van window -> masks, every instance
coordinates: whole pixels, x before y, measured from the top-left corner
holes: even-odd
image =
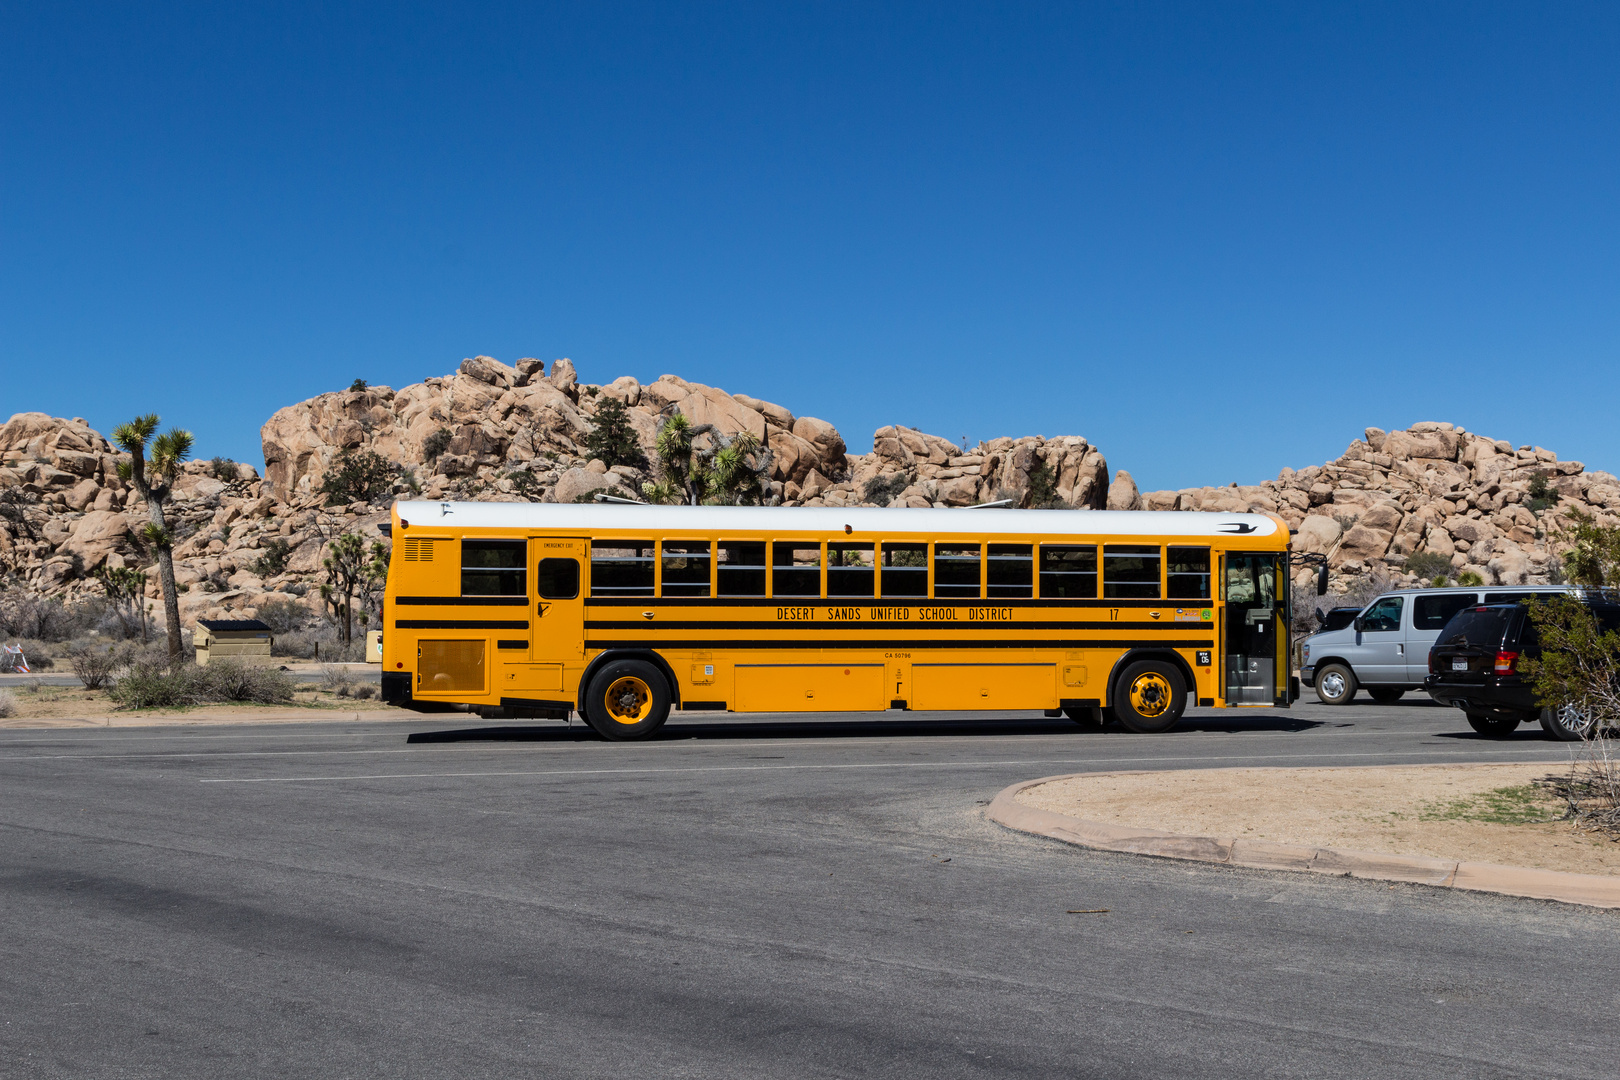
[[[527,541],[475,540],[463,540],[462,545],[461,594],[465,596],[493,595],[527,596],[526,567]]]
[[[1441,594],[1414,597],[1413,624],[1416,630],[1441,630],[1457,612],[1476,604],[1475,594]]]
[[[1504,607],[1474,607],[1460,612],[1450,621],[1437,642],[1437,646],[1462,646],[1487,650],[1496,650],[1503,641],[1513,609]]]
[[[1398,596],[1380,598],[1362,615],[1362,630],[1371,632],[1398,631],[1401,627],[1401,617],[1405,598]]]

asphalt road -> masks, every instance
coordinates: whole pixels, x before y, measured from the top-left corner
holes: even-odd
[[[467,716],[407,723],[0,732],[0,1077],[1200,1077],[1615,1077],[1620,915],[1549,903],[1405,885],[1221,868],[1089,851],[1006,831],[984,820],[983,804],[1014,780],[1087,769],[1568,759],[1534,727],[1505,742],[1477,738],[1452,711],[1409,704],[1195,714],[1169,735],[1138,736],[1037,718],[676,719],[653,743],[615,746],[558,723],[471,728]]]

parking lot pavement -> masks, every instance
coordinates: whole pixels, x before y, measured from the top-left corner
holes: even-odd
[[[0,1076],[681,1076],[1610,1077],[1616,1055],[1609,986],[1620,955],[1614,913],[1415,886],[1227,869],[1087,851],[1004,831],[983,819],[983,804],[1013,780],[1091,769],[1569,759],[1532,727],[1505,741],[1477,737],[1455,712],[1417,702],[1252,712],[1198,710],[1168,735],[1132,736],[1038,716],[679,717],[648,744],[605,744],[576,723],[485,724],[464,716],[369,724],[0,732],[0,1018]]]

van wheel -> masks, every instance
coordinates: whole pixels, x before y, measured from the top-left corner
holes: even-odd
[[[1358,684],[1353,671],[1345,664],[1331,663],[1317,670],[1314,687],[1317,698],[1321,703],[1329,705],[1344,705],[1350,703],[1355,696]]]
[[[645,661],[627,659],[607,663],[593,676],[585,697],[585,718],[596,731],[609,740],[622,741],[643,738],[655,732],[666,720],[670,709],[671,697],[666,680],[659,670]]]
[[[1497,718],[1475,713],[1467,713],[1468,724],[1478,733],[1492,737],[1505,737],[1509,735],[1517,728],[1519,720],[1510,718]]]
[[[1129,666],[1121,675],[1116,685],[1112,707],[1115,717],[1130,731],[1138,733],[1159,733],[1170,729],[1180,720],[1186,705],[1186,693],[1180,673],[1170,665],[1155,661],[1144,661]]]
[[[1543,709],[1540,715],[1540,725],[1553,738],[1562,741],[1579,741],[1592,736],[1594,724],[1593,717],[1571,705],[1564,705],[1555,709],[1549,708]]]
[[[1375,703],[1388,704],[1399,701],[1404,694],[1404,690],[1393,688],[1378,688],[1368,688],[1368,692]]]

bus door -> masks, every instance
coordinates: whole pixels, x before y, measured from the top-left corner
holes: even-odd
[[[588,558],[589,542],[582,538],[530,537],[530,563],[535,568],[531,598],[530,659],[537,662],[578,660],[584,656],[584,564]]]
[[[1280,613],[1278,557],[1274,554],[1227,552],[1224,557],[1223,587],[1225,603],[1222,629],[1224,696],[1229,705],[1271,705],[1276,702]]]

